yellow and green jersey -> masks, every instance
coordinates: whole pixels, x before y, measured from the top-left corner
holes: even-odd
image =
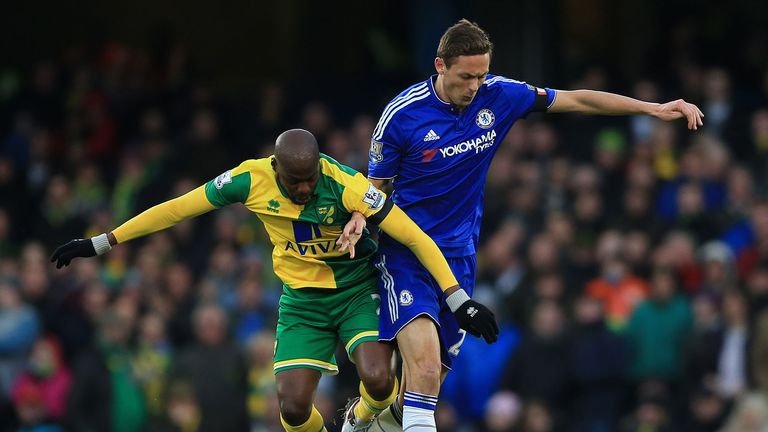
[[[242,203],[263,221],[273,246],[273,264],[275,273],[289,288],[345,288],[373,276],[375,269],[369,262],[377,247],[366,231],[356,246],[356,257],[351,260],[346,252],[339,252],[335,243],[354,210],[368,217],[378,212],[383,206],[386,196],[368,182],[363,175],[325,155],[320,156],[320,173],[313,198],[307,205],[299,205],[292,202],[279,183],[271,164],[271,158],[248,160],[205,184],[205,197],[215,208],[234,203]]]
[[[375,277],[375,270],[370,261],[377,248],[366,229],[356,246],[356,259],[350,259],[349,254],[339,252],[334,245],[354,210],[369,218],[373,216],[382,231],[411,249],[419,260],[431,272],[443,291],[458,284],[438,247],[403,211],[393,204],[361,174],[322,154],[319,163],[320,173],[311,202],[304,205],[293,204],[278,182],[269,158],[246,161],[209,182],[181,196],[152,207],[125,222],[110,233],[121,243],[168,228],[184,220],[232,203],[242,203],[263,222],[273,244],[273,266],[276,274],[288,288],[347,288]]]

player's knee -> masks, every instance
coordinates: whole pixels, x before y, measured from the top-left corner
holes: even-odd
[[[311,399],[307,400],[303,398],[292,395],[282,395],[280,398],[280,412],[283,419],[285,421],[289,424],[295,426],[301,425],[309,419],[312,411],[312,403]]]
[[[439,387],[441,374],[441,364],[438,362],[425,362],[417,362],[413,367],[409,366],[409,379],[420,387],[426,386],[427,387]]]
[[[387,365],[382,364],[380,365],[372,365],[368,366],[363,370],[359,370],[360,377],[367,392],[376,400],[383,400],[390,396],[392,392],[394,383],[394,376],[391,370]]]

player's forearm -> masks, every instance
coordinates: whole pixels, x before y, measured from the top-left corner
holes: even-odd
[[[559,90],[555,101],[549,111],[552,112],[576,112],[584,114],[615,115],[629,115],[640,114],[653,115],[658,108],[660,104],[646,102],[625,96],[611,93],[589,90],[585,90],[565,91]]]
[[[130,219],[114,230],[108,236],[111,245],[124,242],[171,227],[184,220],[207,212],[215,208],[207,199],[205,193],[205,186],[200,186],[189,193],[157,205]]]
[[[398,207],[394,206],[384,219],[379,223],[379,227],[391,237],[411,249],[419,260],[435,279],[442,290],[450,294],[447,290],[457,287],[458,283],[442,253],[432,239],[428,236]]]

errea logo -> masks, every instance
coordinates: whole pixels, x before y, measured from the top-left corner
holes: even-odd
[[[268,205],[267,210],[274,213],[279,213],[279,211],[280,203],[275,199],[271,199],[273,200],[268,201]]]

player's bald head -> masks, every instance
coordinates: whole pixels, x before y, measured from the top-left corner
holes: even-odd
[[[293,173],[301,173],[311,171],[317,168],[319,161],[319,151],[318,144],[314,136],[308,131],[301,129],[292,129],[284,132],[278,136],[275,145],[275,158],[278,164],[287,170]]]
[[[312,198],[319,176],[319,151],[316,139],[310,132],[300,129],[293,129],[284,132],[278,136],[275,145],[275,152],[272,166],[276,173],[278,182],[282,185],[287,194],[294,203],[301,205],[307,204]]]

